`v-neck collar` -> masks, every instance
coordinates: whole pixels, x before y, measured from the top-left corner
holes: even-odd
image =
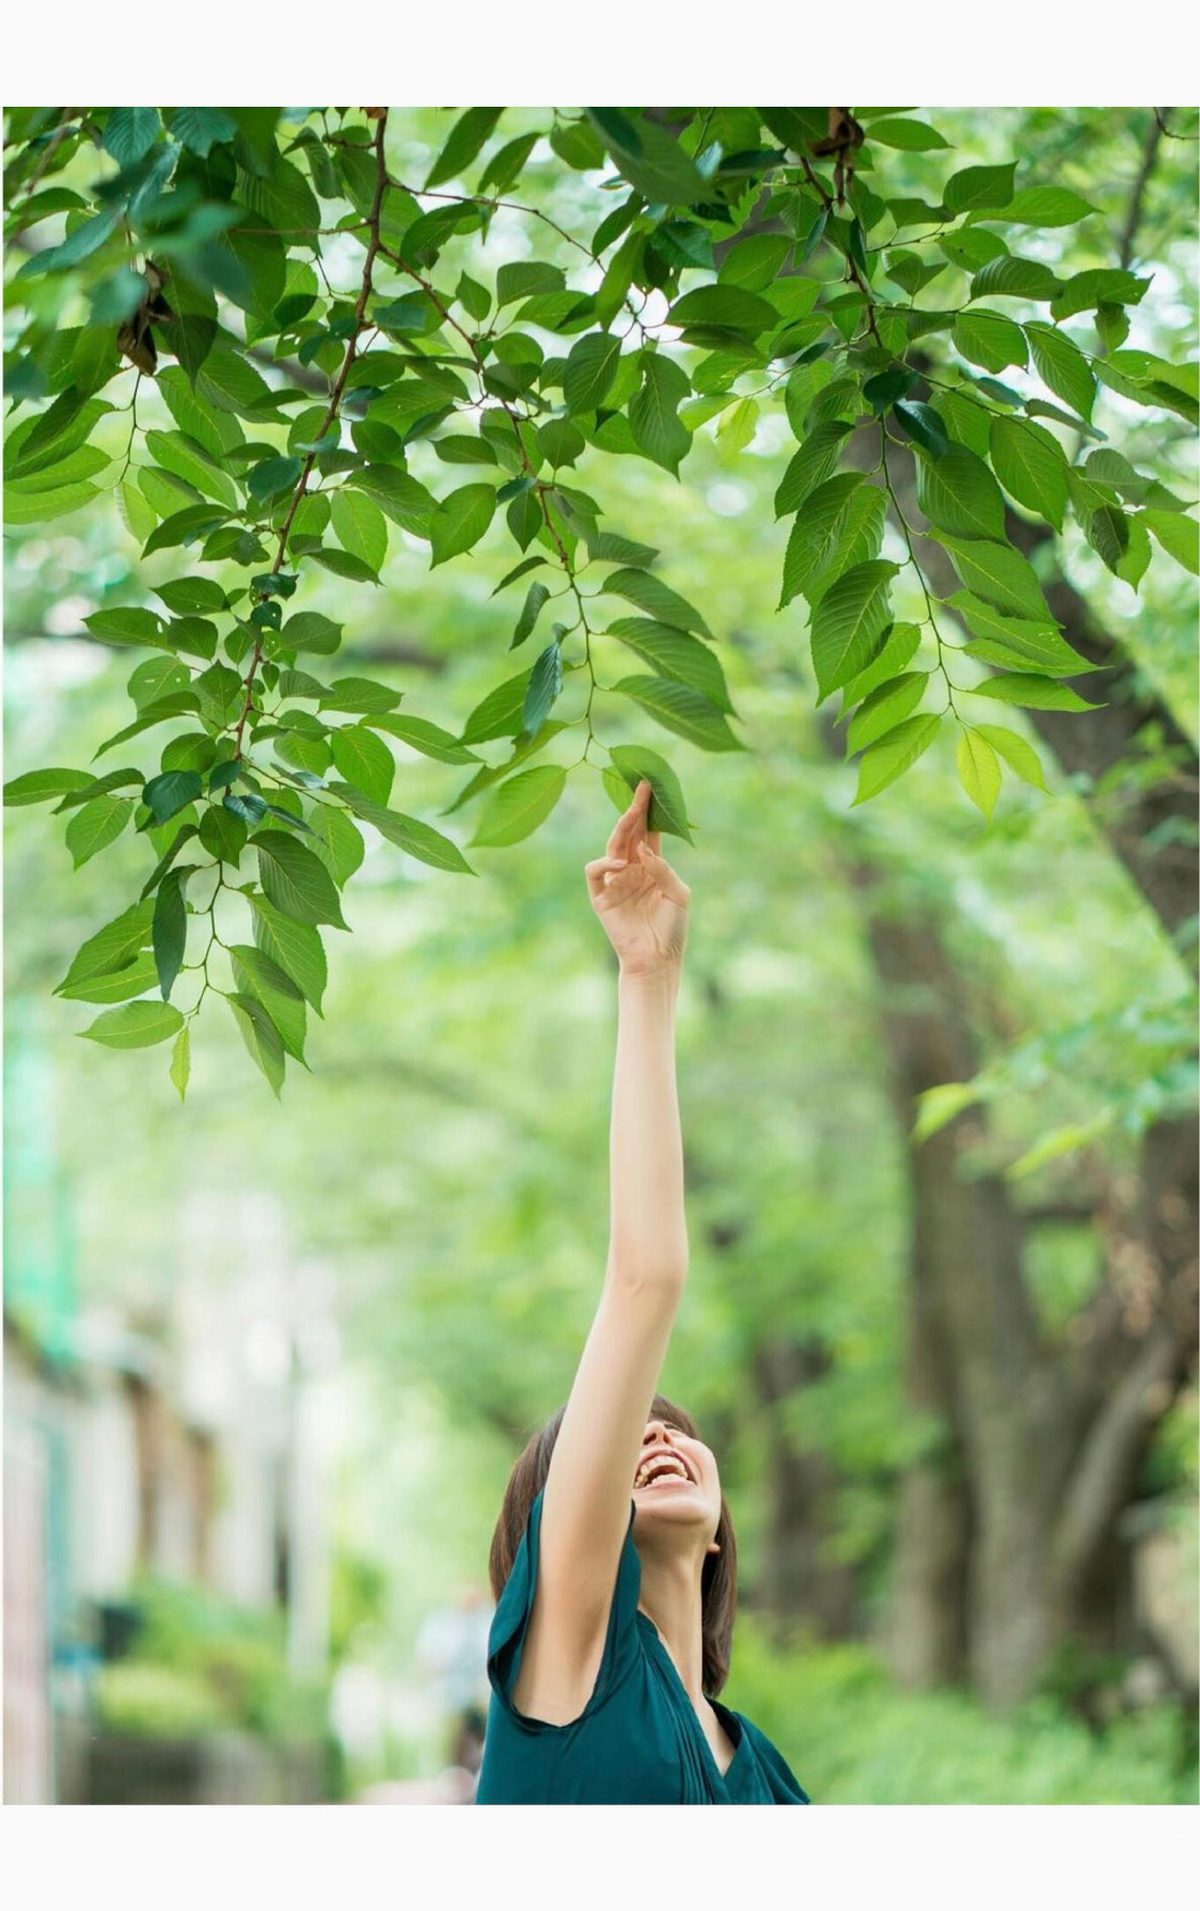
[[[648,1628],[686,1709],[699,1741],[700,1750],[711,1778],[720,1789],[729,1792],[732,1778],[744,1751],[747,1735],[742,1721],[718,1700],[708,1699],[728,1735],[734,1742],[733,1755],[725,1772],[721,1771],[694,1703],[683,1684],[675,1663],[664,1643],[654,1621],[638,1607],[635,1618],[644,1622]]]

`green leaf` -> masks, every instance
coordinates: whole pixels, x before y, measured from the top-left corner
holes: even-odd
[[[93,856],[117,839],[131,819],[134,806],[130,799],[105,795],[83,805],[72,817],[65,832],[66,845],[72,856],[74,868],[78,869]]]
[[[106,1005],[124,1002],[146,993],[157,984],[157,974],[153,956],[148,954],[131,959],[109,974],[68,986],[60,985],[59,993],[66,999]]]
[[[304,1045],[307,1031],[305,1006],[302,992],[287,973],[262,949],[255,945],[230,945],[229,952],[235,986],[240,994],[251,996],[262,1005],[279,1035],[285,1051],[304,1065]]]
[[[621,351],[620,338],[604,332],[587,333],[578,340],[567,357],[563,375],[563,392],[568,413],[591,412],[602,404],[616,377]]]
[[[426,191],[462,174],[477,156],[500,119],[503,108],[475,107],[467,110],[454,124],[425,181]]]
[[[133,167],[150,149],[159,137],[161,124],[157,108],[136,106],[111,108],[104,123],[103,146],[123,170]]]
[[[532,673],[532,665],[526,671],[508,679],[488,693],[469,715],[460,739],[465,746],[503,736],[516,736],[520,728],[524,701]]]
[[[276,228],[287,246],[294,247],[307,244],[315,250],[318,244],[316,233],[322,222],[318,201],[303,174],[295,164],[284,158],[276,158],[269,175],[265,179],[239,166],[237,178],[237,196],[239,201]]]
[[[983,209],[1008,207],[1012,200],[1016,162],[1001,165],[968,167],[953,174],[946,183],[942,195],[945,206],[954,213]]]
[[[281,630],[278,642],[281,649],[304,649],[320,654],[332,654],[339,648],[342,636],[342,626],[321,613],[305,611],[288,618]]]
[[[326,868],[314,854],[283,830],[258,831],[249,841],[258,852],[260,877],[264,893],[277,908],[297,921],[311,925],[326,923],[346,930],[336,889]]]
[[[114,971],[127,963],[145,947],[149,939],[153,910],[152,903],[143,901],[124,911],[85,942],[77,953],[56,993]]]
[[[680,836],[689,843],[693,842],[683,791],[675,772],[661,756],[641,745],[618,745],[610,749],[611,763],[625,789],[624,799],[619,806],[623,812],[642,779],[651,782],[652,795],[645,823],[649,830]]]
[[[987,296],[1021,297],[1037,301],[1050,300],[1059,288],[1054,274],[1049,267],[1039,262],[1026,260],[1006,254],[987,262],[972,280],[969,295],[971,300]]]
[[[23,264],[15,275],[18,281],[47,273],[62,271],[79,264],[102,246],[116,228],[120,214],[119,208],[111,207],[75,226],[64,241],[57,245],[37,252]]]
[[[1130,540],[1129,520],[1119,506],[1104,503],[1086,516],[1084,527],[1088,542],[1110,570],[1119,575],[1119,566],[1129,548]]]
[[[180,1095],[181,1102],[185,1100],[187,1087],[190,1076],[190,1029],[186,1023],[178,1032],[172,1054],[169,1072],[169,1079]]]
[[[248,1052],[265,1077],[275,1097],[279,1099],[286,1068],[282,1040],[267,1011],[255,997],[242,993],[234,993],[226,997]]]
[[[175,770],[157,776],[146,783],[142,794],[143,800],[151,811],[157,824],[161,825],[201,794],[203,780],[197,771]]]
[[[868,129],[868,140],[900,150],[923,151],[945,148],[950,144],[936,129],[924,122],[902,118],[885,118],[871,123]]]
[[[499,267],[496,278],[496,300],[498,309],[525,297],[541,293],[561,291],[565,284],[565,275],[561,268],[543,261],[528,260],[507,263]]]
[[[876,555],[880,545],[886,513],[886,495],[879,487],[868,485],[859,473],[844,473],[827,480],[808,496],[795,519],[785,555],[780,610],[801,592],[813,603],[845,570]]]
[[[731,730],[723,713],[698,692],[683,683],[660,677],[627,677],[608,687],[614,692],[630,696],[664,727],[685,738],[697,747],[710,752],[724,752],[744,749],[743,745]]]
[[[209,806],[202,816],[198,831],[201,844],[215,860],[236,866],[247,841],[247,827],[245,821],[222,805]]]
[[[1081,351],[1066,335],[1051,325],[1030,321],[1025,328],[1036,368],[1044,383],[1085,419],[1089,418],[1095,394],[1096,381]]]
[[[852,427],[840,420],[832,420],[817,426],[801,445],[790,461],[775,495],[775,516],[779,517],[798,509],[813,490],[832,472],[845,439]]]
[[[683,330],[704,329],[732,330],[753,337],[779,326],[780,314],[769,301],[734,284],[720,282],[698,287],[685,294],[668,309],[665,322]]]
[[[811,621],[812,655],[820,702],[833,690],[846,684],[869,664],[881,649],[890,620],[889,603],[890,584],[898,569],[896,564],[878,559],[857,565],[842,575],[816,604]]]
[[[727,714],[734,714],[721,663],[712,648],[693,636],[675,628],[644,618],[624,618],[612,623],[605,634],[618,637],[657,673],[689,685]]]
[[[329,687],[315,686],[321,708],[371,715],[389,712],[400,703],[403,694],[368,678],[355,676],[336,679]],[[279,693],[285,694],[282,679]]]
[[[931,745],[940,723],[940,715],[926,714],[911,717],[893,728],[878,742],[868,748],[860,761],[858,787],[852,807],[878,794],[905,773]]]
[[[998,216],[1008,223],[1017,223],[1043,228],[1060,227],[1076,223],[1096,209],[1074,192],[1058,186],[1028,187],[1016,194]]]
[[[4,489],[4,520],[13,526],[48,522],[78,510],[100,494],[97,486],[86,482],[76,482],[57,487],[26,491],[11,483]]]
[[[981,724],[974,726],[975,734],[985,739],[991,746],[1025,782],[1042,791],[1046,790],[1041,764],[1035,750],[1023,737],[1005,727]]]
[[[302,464],[298,457],[274,456],[259,463],[251,471],[246,481],[250,495],[260,503],[265,504],[283,497],[293,490],[301,474]]]
[[[430,517],[428,531],[432,548],[431,568],[471,549],[487,531],[495,511],[497,494],[490,484],[471,484],[460,488],[440,502]]]
[[[920,702],[929,681],[929,672],[908,672],[892,678],[882,683],[865,699],[848,726],[846,740],[847,753],[852,754],[874,743],[911,714]]]
[[[856,703],[878,687],[904,671],[920,647],[921,631],[919,626],[909,623],[897,623],[892,626],[878,655],[866,669],[842,687],[842,706],[837,721],[842,722]]]
[[[968,590],[1004,611],[1037,621],[1054,622],[1037,578],[1027,560],[1010,545],[984,540],[965,540],[944,532],[931,533],[950,553],[961,581]]]
[[[332,523],[335,534],[345,550],[361,559],[375,572],[379,570],[387,554],[388,536],[386,520],[378,505],[360,489],[340,488],[333,493],[330,501]]]
[[[236,137],[238,130],[237,122],[224,109],[209,107],[188,107],[179,107],[172,118],[171,131],[174,137],[191,152],[205,159],[214,145],[228,143]]]
[[[1141,511],[1139,521],[1145,524],[1165,550],[1180,564],[1194,575],[1200,573],[1200,559],[1198,555],[1198,543],[1200,528],[1195,520],[1183,513],[1154,509]]]
[[[894,415],[900,420],[909,436],[935,459],[941,458],[949,443],[942,419],[929,405],[919,401],[898,400],[893,408]]]
[[[1125,269],[1090,269],[1074,275],[1064,282],[1052,301],[1050,308],[1053,318],[1059,320],[1096,308],[1103,304],[1120,306],[1139,303],[1150,283],[1150,279],[1140,278]]]
[[[143,902],[148,898],[186,843],[199,832],[193,823],[185,823],[180,826],[163,852],[158,862],[141,890],[141,898]]]
[[[141,786],[145,779],[142,771],[131,765],[90,781],[86,786],[63,794],[53,814],[58,814],[105,795],[115,789],[125,788],[134,784]]]
[[[360,818],[374,826],[387,839],[409,854],[433,867],[457,873],[476,874],[452,840],[418,819],[378,806],[349,786],[335,782],[328,785],[333,793],[342,797]]]
[[[418,752],[436,760],[454,764],[479,761],[477,754],[464,746],[449,732],[440,726],[422,718],[406,715],[371,715],[367,719],[372,728],[384,731]]]
[[[565,787],[567,770],[557,765],[542,765],[523,772],[503,783],[492,797],[484,811],[471,844],[478,847],[499,847],[511,845],[530,835],[553,810]]]
[[[1067,685],[1055,682],[1044,676],[1019,672],[1011,672],[992,677],[971,688],[969,694],[987,696],[1004,702],[1035,708],[1069,711],[1081,711],[1100,707],[1086,701]]]
[[[1080,675],[1098,668],[1072,649],[1061,636],[1057,625],[1051,621],[1040,621],[1007,615],[966,591],[953,593],[947,602],[978,640],[968,647],[974,655],[1012,667],[1032,669],[1058,674]]]
[[[162,642],[163,630],[162,619],[154,612],[136,607],[125,607],[97,612],[84,619],[85,626],[93,637],[106,642],[131,645],[158,645]]]
[[[953,333],[955,347],[965,359],[992,372],[1000,371],[1011,365],[1025,367],[1028,355],[1024,333],[1015,322],[999,314],[982,310],[961,312],[955,319]]]
[[[739,286],[751,292],[762,292],[775,283],[793,243],[789,235],[763,233],[740,239],[732,246],[723,259],[719,275],[722,283]],[[703,263],[702,259],[691,263]]]
[[[155,592],[171,611],[178,614],[220,612],[226,609],[226,594],[214,581],[197,576],[172,581],[155,588]]]
[[[660,554],[657,549],[611,533],[597,533],[584,537],[589,557],[597,561],[614,563],[622,566],[647,567],[653,564]]]
[[[603,593],[617,595],[633,603],[653,619],[679,629],[696,632],[711,639],[712,634],[698,611],[658,577],[628,566],[610,573],[602,587]]]
[[[998,415],[992,418],[990,429],[990,456],[996,475],[1012,497],[1040,515],[1057,530],[1061,530],[1067,498],[1067,460],[1059,442],[1048,430],[1032,422]]]
[[[523,707],[522,734],[535,735],[549,713],[561,690],[563,674],[561,643],[556,639],[541,652],[533,667]]]
[[[130,1049],[150,1046],[168,1039],[183,1026],[183,1018],[179,1010],[166,1002],[132,1001],[122,1006],[105,1011],[86,1029],[80,1032],[81,1036],[118,1049]]]
[[[1124,552],[1114,567],[1115,574],[1128,583],[1136,590],[1150,563],[1152,552],[1149,535],[1139,518],[1126,517],[1124,521],[1128,534],[1128,542]]]
[[[252,892],[249,899],[254,913],[253,929],[256,943],[270,956],[300,989],[306,1000],[321,1014],[321,1001],[327,982],[326,958],[318,929],[296,921],[280,910],[265,896]]]
[[[382,805],[387,803],[394,779],[395,762],[390,750],[371,729],[362,724],[344,726],[333,733],[330,738],[333,760],[342,777],[371,800]]]
[[[965,725],[960,732],[956,752],[957,767],[962,788],[990,821],[1001,786],[1002,774],[998,756],[988,739],[975,729]]]
[[[516,648],[531,634],[541,609],[550,596],[549,588],[538,581],[529,586],[523,607],[516,624],[509,649]]]
[[[630,117],[630,109],[586,108],[588,121],[612,157],[623,177],[650,202],[671,206],[689,205],[706,197],[710,190],[692,159],[667,131],[647,119]]]
[[[183,962],[187,935],[187,912],[182,886],[188,872],[175,869],[165,876],[158,889],[152,925],[152,943],[157,976],[163,999],[168,999]]]
[[[944,530],[969,538],[1005,539],[1005,503],[999,487],[986,465],[967,448],[951,443],[936,462],[917,458],[917,497],[919,506],[925,516]]]
[[[510,584],[533,569],[545,566],[547,561],[544,557],[534,556],[523,560],[510,570],[500,581],[490,594],[493,597]],[[615,561],[631,561],[627,559]]]
[[[686,374],[671,360],[661,353],[652,353],[643,358],[643,384],[629,405],[628,416],[635,442],[652,460],[673,473],[677,473],[679,463],[691,446],[691,435],[676,415],[679,403],[691,390]]]
[[[3,789],[4,804],[11,807],[22,806],[45,801],[89,786],[94,780],[89,772],[50,767],[32,771],[9,781]]]
[[[313,850],[326,865],[338,886],[342,887],[363,863],[365,851],[361,832],[343,811],[326,804],[316,804],[312,813],[313,835]]]
[[[743,397],[726,410],[717,428],[717,437],[726,452],[735,453],[746,448],[754,439],[760,414],[759,402],[752,397]]]

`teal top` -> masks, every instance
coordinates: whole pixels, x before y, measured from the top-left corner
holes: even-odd
[[[722,1776],[690,1698],[651,1618],[638,1610],[642,1567],[632,1536],[634,1501],[618,1567],[602,1659],[593,1693],[579,1717],[561,1726],[520,1713],[512,1701],[536,1586],[542,1496],[539,1491],[490,1628],[487,1668],[492,1689],[476,1804],[807,1804],[809,1799],[775,1745],[744,1716],[711,1700],[735,1750],[729,1769]]]

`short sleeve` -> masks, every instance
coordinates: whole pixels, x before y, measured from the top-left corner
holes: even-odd
[[[774,1802],[810,1804],[811,1800],[780,1751],[765,1734],[739,1712],[737,1716],[744,1730],[748,1731],[761,1764],[766,1772]]]
[[[519,1672],[536,1587],[543,1494],[540,1490],[530,1509],[529,1518],[508,1579],[501,1594],[489,1631],[487,1669],[491,1687],[511,1718],[529,1730],[547,1732],[571,1729],[523,1714],[515,1706],[512,1696]],[[599,1709],[626,1678],[641,1648],[636,1620],[642,1568],[631,1533],[636,1510],[631,1498],[628,1527],[618,1563],[602,1658],[593,1691],[582,1713],[570,1726]]]

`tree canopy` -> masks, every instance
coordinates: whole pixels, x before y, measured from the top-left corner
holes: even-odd
[[[974,153],[909,108],[470,109],[441,118],[431,151],[397,108],[90,108],[12,110],[5,184],[10,248],[6,517],[20,528],[116,510],[141,553],[82,622],[94,643],[144,652],[127,682],[132,709],[84,767],[38,766],[7,785],[9,804],[54,803],[76,869],[133,831],[149,843],[139,892],[119,891],[71,961],[57,993],[100,1008],[86,1034],[116,1049],[171,1042],[171,1079],[186,1092],[193,1024],[210,995],[224,996],[251,1055],[277,1094],[327,990],[326,929],[346,929],[341,893],[379,837],[442,875],[477,873],[467,851],[519,844],[556,810],[572,772],[595,770],[618,809],[643,775],[654,785],[652,826],[690,841],[705,804],[674,765],[680,739],[710,756],[747,750],[724,662],[730,640],[710,604],[685,595],[690,549],[668,520],[659,548],[624,504],[629,464],[659,466],[687,487],[696,439],[769,457],[780,540],[777,610],[810,640],[800,681],[858,766],[853,804],[880,797],[934,747],[950,751],[965,796],[990,820],[1006,776],[1043,788],[1043,760],[1007,705],[1052,739],[1106,704],[1119,663],[1078,634],[1052,588],[1056,538],[1077,537],[1112,576],[1138,589],[1157,549],[1194,572],[1197,528],[1172,472],[1197,420],[1196,372],[1135,332],[1153,275],[1139,270],[1137,200],[1114,225],[1064,179],[1051,128],[1030,153]],[[491,592],[463,624],[490,665],[487,689],[464,718],[406,709],[407,690],[332,663],[382,577],[452,563]],[[394,800],[417,757],[467,774],[432,825]]]

